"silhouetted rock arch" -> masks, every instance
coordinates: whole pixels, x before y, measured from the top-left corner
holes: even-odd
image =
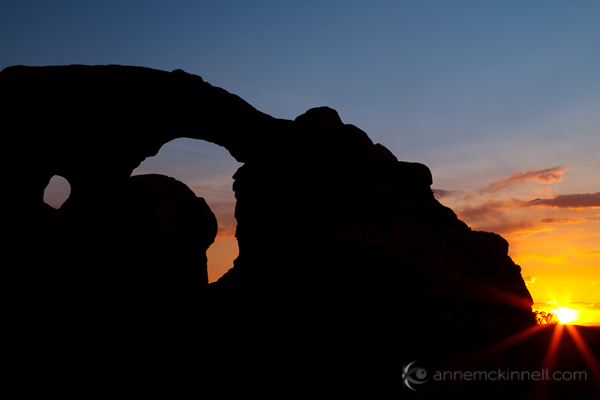
[[[93,311],[109,324],[120,324],[135,332],[150,326],[172,338],[181,333],[189,344],[210,325],[224,352],[238,361],[261,356],[277,362],[284,347],[291,361],[327,353],[335,366],[350,369],[357,364],[348,359],[346,341],[357,344],[356,352],[375,366],[387,357],[400,357],[471,348],[497,332],[510,333],[535,324],[531,311],[532,301],[519,270],[507,254],[509,244],[497,234],[473,231],[433,197],[431,172],[423,164],[398,161],[388,149],[372,142],[365,132],[341,121],[336,111],[326,107],[311,109],[294,121],[277,119],[260,112],[240,98],[180,70],[168,72],[139,67],[74,65],[58,67],[10,67],[0,72],[5,148],[14,149],[7,162],[20,166],[8,177],[9,207],[13,215],[14,251],[25,253],[26,274],[15,268],[16,286],[29,293]],[[155,155],[163,144],[180,137],[204,140],[225,147],[235,159],[245,164],[234,175],[237,229],[240,252],[233,269],[215,283],[197,285],[176,277],[176,269],[164,271],[187,288],[183,290],[164,283],[164,275],[145,274],[144,267],[153,260],[147,249],[131,248],[131,237],[140,234],[130,222],[130,174],[147,157]],[[44,187],[54,173],[63,176],[71,183],[71,196],[61,211],[60,234],[49,238],[39,227],[47,223],[41,212]],[[60,242],[69,249],[69,261],[57,269],[44,269],[31,249],[52,247]],[[432,343],[423,338],[442,323],[445,333]],[[166,186],[169,178],[153,177]]]

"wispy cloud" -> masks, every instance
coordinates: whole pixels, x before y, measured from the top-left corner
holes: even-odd
[[[567,306],[575,309],[580,308],[578,309],[596,310],[600,310],[600,303],[596,303],[587,301],[571,300],[566,301],[568,302],[563,303],[563,306]]]
[[[567,307],[580,310],[596,311],[600,311],[600,303],[596,303],[587,301],[573,300],[568,300],[564,302],[548,301],[535,301],[532,308],[540,310],[547,310],[554,309],[560,307]]]
[[[595,256],[600,255],[600,248],[599,248],[592,250],[583,252],[578,255],[585,256]]]
[[[496,192],[507,188],[507,187],[525,182],[536,182],[544,184],[548,184],[563,181],[563,174],[569,169],[564,166],[555,166],[550,168],[538,169],[531,168],[527,171],[514,173],[493,182],[483,189],[482,192]]]
[[[534,306],[558,306],[559,304],[555,301],[534,301],[533,307]]]
[[[533,284],[537,278],[538,277],[532,277],[528,275],[524,275],[522,276],[526,285]]]
[[[523,202],[518,199],[511,198],[511,199],[498,200],[492,199],[486,199],[483,203],[475,205],[467,204],[457,212],[461,218],[472,220],[475,220],[492,215],[498,215],[505,212],[508,209],[520,206]]]
[[[549,184],[563,181],[563,174],[570,169],[563,165],[539,169],[531,168],[524,172],[522,171],[514,173],[494,181],[483,187],[473,191],[465,192],[460,190],[438,189],[432,189],[436,198],[457,197],[467,200],[481,196],[502,191],[515,185],[527,182],[534,183]],[[534,191],[540,194],[547,194],[551,188],[539,188]]]
[[[435,189],[436,188],[432,189],[434,193],[434,195],[437,199],[442,198],[449,197],[453,197],[460,196],[465,194],[466,193],[460,190],[455,190]]]
[[[537,198],[524,204],[524,206],[537,206],[554,207],[574,209],[582,209],[600,208],[600,192],[595,193],[557,195],[550,198]]]
[[[535,234],[550,231],[550,228],[540,228],[532,221],[522,219],[520,220],[512,221],[488,222],[483,226],[476,228],[504,235],[521,236]]]
[[[596,217],[574,218],[561,218],[547,217],[549,218],[545,218],[540,221],[541,223],[550,224],[567,224],[582,223],[591,221],[596,220],[600,220],[600,217]]]
[[[519,236],[538,234],[567,228],[560,225],[587,223],[600,220],[600,214],[592,216],[584,209],[600,208],[600,193],[549,195],[550,185],[564,181],[564,173],[569,170],[566,166],[559,165],[554,167],[540,168],[530,168],[526,171],[516,172],[470,190],[434,189],[434,194],[438,200],[443,201],[454,210],[459,218],[474,229],[493,232],[518,240]],[[578,253],[578,256],[596,256],[596,253]],[[519,192],[512,192],[519,186]],[[537,207],[536,211],[530,208]]]
[[[217,237],[226,237],[235,236],[235,228],[227,227],[219,227],[217,233]]]

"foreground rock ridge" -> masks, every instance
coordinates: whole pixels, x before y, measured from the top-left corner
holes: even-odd
[[[72,324],[76,314],[83,325],[91,313],[103,321],[101,328],[114,345],[140,346],[147,336],[137,334],[126,340],[113,335],[111,327],[118,323],[125,335],[138,329],[182,334],[180,343],[211,331],[203,347],[214,347],[239,361],[267,356],[289,364],[291,359],[322,355],[337,366],[351,364],[359,355],[379,364],[387,357],[399,359],[477,348],[499,333],[510,334],[535,324],[531,311],[532,300],[517,266],[508,255],[508,243],[497,234],[473,231],[433,197],[431,171],[423,164],[399,161],[384,145],[373,143],[366,133],[355,126],[343,123],[335,110],[325,107],[311,109],[293,121],[274,118],[257,110],[242,99],[181,70],[168,72],[139,67],[74,65],[43,67],[12,66],[0,72],[0,88],[4,147],[9,167],[7,190],[9,205],[10,253],[19,254],[18,262],[8,269],[21,306],[31,310],[30,316],[56,324]],[[130,178],[132,171],[169,141],[182,137],[204,140],[226,148],[242,165],[234,176],[239,254],[232,269],[215,283],[207,284],[206,251],[216,236],[216,221],[207,204],[182,183],[160,175]],[[43,203],[44,189],[55,174],[68,179],[72,195],[58,211]]]

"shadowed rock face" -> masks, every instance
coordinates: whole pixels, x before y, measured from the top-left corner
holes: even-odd
[[[134,176],[130,178],[130,196],[129,213],[132,232],[128,235],[138,251],[136,258],[130,263],[144,266],[153,265],[156,275],[154,281],[157,291],[178,292],[185,286],[187,291],[194,292],[208,283],[206,250],[214,241],[218,228],[216,218],[203,198],[199,198],[184,184],[172,178],[155,174]]]
[[[151,292],[133,283],[148,263],[161,268],[161,274],[148,273],[145,284],[166,289],[163,300],[179,292],[176,282],[190,291],[185,252],[194,252],[203,269],[196,291],[207,295],[177,300],[198,324],[217,327],[214,335],[237,356],[261,347],[261,354],[277,354],[300,336],[303,342],[290,354],[327,350],[338,366],[348,357],[344,339],[354,343],[355,354],[369,354],[373,363],[382,361],[373,354],[395,357],[433,349],[455,350],[476,347],[498,332],[510,333],[535,323],[531,313],[532,300],[517,267],[507,254],[509,244],[497,234],[473,231],[433,197],[431,172],[425,165],[400,161],[381,144],[374,144],[363,130],[342,122],[336,111],[326,107],[312,109],[292,121],[273,118],[258,111],[238,97],[180,70],[167,72],[138,67],[77,65],[58,67],[9,67],[0,73],[3,140],[11,170],[8,183],[14,251],[25,254],[13,277],[16,285],[27,291],[33,279],[39,288],[59,280],[68,301],[77,298],[93,303],[94,296],[108,289],[125,307],[133,301],[141,310]],[[215,238],[216,226],[208,206],[181,183],[162,176],[128,177],[146,157],[154,156],[163,144],[180,137],[200,139],[225,147],[236,160],[245,163],[234,176],[239,254],[232,269],[217,282],[206,286],[205,251]],[[43,203],[43,192],[52,175],[63,175],[71,184],[71,196],[60,210],[53,214]],[[436,341],[422,340],[424,332],[444,326]],[[172,235],[168,224],[175,220],[179,230]],[[58,247],[67,254],[64,259],[54,255]],[[123,308],[112,304],[112,313]],[[42,290],[50,300],[52,291]]]

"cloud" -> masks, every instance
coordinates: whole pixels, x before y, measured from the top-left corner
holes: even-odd
[[[216,214],[224,214],[233,215],[235,208],[236,204],[235,199],[231,200],[230,199],[220,200],[212,198],[209,203],[205,196],[205,199],[209,205],[212,211]]]
[[[532,277],[528,275],[523,275],[522,277],[526,285],[533,284],[537,278],[538,277]]]
[[[500,234],[505,235],[518,236],[529,235],[544,232],[552,230],[548,228],[536,228],[536,224],[533,222],[525,220],[520,220],[518,221],[503,221],[499,223],[491,224],[486,224],[484,228],[479,230],[483,230]]]
[[[584,208],[600,208],[600,192],[595,193],[577,194],[569,194],[553,196],[552,198],[543,199],[537,198],[522,205],[529,207],[530,206],[536,206],[555,207],[575,209]]]
[[[481,204],[472,205],[468,204],[462,208],[455,210],[460,220],[464,221],[476,230],[481,230],[500,234],[525,235],[552,230],[548,226],[544,227],[540,227],[536,221],[526,218],[517,215],[512,211],[521,207],[523,203],[523,199],[511,198],[502,200],[488,199]]]
[[[217,237],[228,237],[235,236],[235,229],[233,229],[225,227],[219,227],[217,233]]]
[[[534,301],[533,306],[542,306],[540,307],[547,306],[552,306],[552,307],[560,305],[555,301]]]
[[[553,231],[560,224],[576,224],[600,220],[600,214],[590,217],[568,214],[552,217],[542,210],[534,212],[526,208],[536,206],[559,207],[563,209],[600,208],[600,192],[593,194],[578,194],[548,195],[550,189],[547,184],[560,182],[564,180],[563,174],[569,169],[563,165],[546,168],[529,168],[529,170],[514,173],[475,189],[464,192],[460,190],[433,189],[435,197],[439,200],[446,199],[450,202],[459,219],[463,221],[476,230],[492,232],[513,237]],[[522,196],[514,197],[507,196],[501,191],[514,185],[533,183],[546,184],[544,188],[534,187],[530,188],[537,195],[529,197]]]
[[[538,169],[531,168],[525,172],[519,172],[511,174],[506,177],[502,178],[491,183],[481,191],[484,193],[489,192],[496,192],[504,189],[510,186],[521,183],[530,181],[548,184],[563,181],[563,174],[569,169],[564,166],[555,166],[550,168]]]
[[[447,197],[452,197],[459,196],[464,194],[464,192],[459,190],[452,190],[436,189],[432,189],[434,193],[435,198],[437,199]]]
[[[566,300],[568,301],[563,304],[563,306],[567,306],[576,309],[596,310],[600,310],[600,303],[596,303],[587,301],[571,300]]]
[[[542,223],[546,223],[551,224],[549,223],[558,224],[564,224],[577,223],[582,222],[582,219],[566,218],[560,218],[548,217],[550,218],[545,218],[540,221]]]
[[[212,187],[212,185],[207,185],[209,186],[189,186],[193,189],[207,189]]]
[[[567,300],[566,302],[546,301],[534,301],[532,308],[542,311],[548,310],[555,309],[559,307],[567,307],[578,310],[596,311],[600,311],[600,303],[596,303],[587,301],[573,300]]]
[[[566,224],[581,223],[596,220],[600,220],[600,218],[598,217],[575,218],[560,218],[548,217],[550,218],[545,218],[540,221],[541,223],[550,224]]]
[[[583,252],[578,255],[580,256],[596,256],[600,255],[600,248],[599,248],[592,250]]]
[[[465,205],[460,211],[457,211],[461,219],[468,219],[475,220],[492,215],[498,215],[502,213],[507,209],[514,208],[522,205],[522,201],[517,199],[512,198],[510,199],[501,200],[487,199],[484,203],[473,206],[469,204]]]

